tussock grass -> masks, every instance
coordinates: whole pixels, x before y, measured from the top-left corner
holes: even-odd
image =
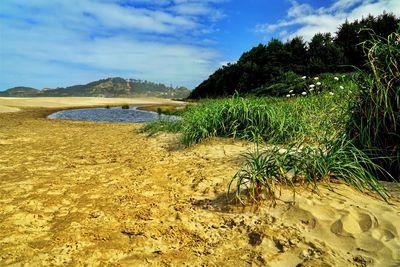
[[[328,141],[322,146],[317,147],[308,145],[293,145],[284,150],[276,146],[272,148],[261,151],[258,146],[254,151],[245,154],[245,162],[243,166],[232,179],[228,187],[228,193],[234,188],[238,200],[243,203],[244,192],[247,192],[251,201],[259,202],[263,197],[273,201],[277,198],[282,186],[292,188],[294,194],[296,185],[305,184],[307,187],[312,186],[314,191],[318,192],[318,185],[322,180],[331,189],[331,182],[338,181],[354,187],[362,192],[369,191],[379,194],[386,201],[389,196],[386,190],[378,181],[376,177],[376,171],[385,173],[385,170],[378,165],[365,153],[356,147],[347,136],[344,135],[333,141]]]
[[[372,156],[380,159],[376,162],[386,168],[392,175],[396,179],[400,182],[400,92],[400,31],[393,33],[387,38],[376,36],[365,44],[369,61],[370,73],[364,73],[360,76],[359,83],[361,89],[359,97],[353,109],[353,115],[348,127],[349,134],[361,149],[370,151],[373,148]],[[385,176],[386,181],[393,178]]]

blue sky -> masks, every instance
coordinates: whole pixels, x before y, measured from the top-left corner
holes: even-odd
[[[53,88],[85,83],[103,78],[118,76],[126,78],[144,79],[176,86],[184,85],[192,89],[223,64],[236,61],[242,53],[259,43],[267,43],[273,36],[284,41],[300,34],[308,41],[316,32],[335,32],[338,26],[347,19],[351,20],[358,19],[369,14],[378,15],[385,10],[400,16],[400,0],[245,0],[49,0],[0,0],[0,91],[15,86],[31,86],[39,89],[47,87]]]

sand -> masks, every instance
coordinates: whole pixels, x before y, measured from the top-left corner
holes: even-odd
[[[179,135],[163,134],[150,137],[137,132],[142,124],[81,122],[77,121],[47,120],[46,115],[60,108],[28,108],[14,104],[22,111],[0,114],[0,266],[47,266],[51,265],[90,266],[294,266],[400,266],[400,199],[396,196],[389,204],[376,197],[366,195],[344,185],[336,184],[334,193],[321,186],[320,196],[299,188],[293,204],[290,192],[284,190],[281,199],[274,208],[267,202],[259,206],[243,206],[228,202],[226,196],[227,184],[242,162],[241,154],[249,149],[250,144],[223,139],[214,139],[186,149],[179,142]],[[398,185],[391,185],[391,190],[398,197],[400,190]]]
[[[20,107],[39,107],[58,108],[81,107],[94,106],[117,105],[121,104],[140,105],[149,105],[156,104],[169,105],[167,104],[176,105],[181,105],[184,103],[177,101],[173,101],[168,99],[154,98],[149,97],[147,98],[107,98],[85,97],[44,97],[24,98],[4,97],[0,97],[0,112],[13,112],[18,111]]]

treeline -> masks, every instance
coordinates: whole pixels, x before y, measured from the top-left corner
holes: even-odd
[[[277,39],[272,39],[267,45],[261,44],[244,53],[236,63],[226,65],[220,68],[194,89],[190,95],[190,99],[221,97],[231,95],[236,91],[242,94],[252,93],[266,95],[279,95],[272,85],[279,82],[291,73],[308,76],[326,72],[348,72],[358,68],[367,69],[364,42],[370,39],[372,33],[382,37],[386,37],[400,26],[400,19],[389,13],[384,13],[376,17],[370,15],[362,19],[342,24],[334,36],[330,33],[316,33],[308,44],[302,37],[296,37],[284,43]]]

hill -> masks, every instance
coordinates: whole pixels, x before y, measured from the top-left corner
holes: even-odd
[[[60,96],[69,97],[75,96],[78,97],[150,97],[173,98],[184,98],[188,96],[190,92],[186,87],[175,87],[167,86],[163,84],[140,80],[132,79],[125,79],[118,77],[103,79],[89,83],[85,85],[76,85],[63,88],[47,89],[40,90],[28,87],[16,87],[8,89],[4,92],[0,92],[0,96],[11,97],[62,97]]]
[[[3,92],[0,92],[0,96],[19,97],[29,97],[34,96],[40,92],[40,90],[30,87],[25,87],[21,86],[19,87],[14,87],[7,90]]]

